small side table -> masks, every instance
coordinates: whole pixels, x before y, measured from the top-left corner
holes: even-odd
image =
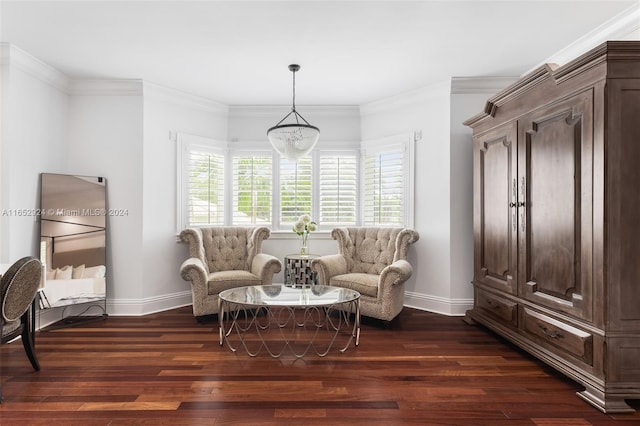
[[[309,254],[290,254],[285,256],[284,284],[290,286],[313,285],[317,284],[317,274],[311,270],[311,260],[320,256],[319,255]]]

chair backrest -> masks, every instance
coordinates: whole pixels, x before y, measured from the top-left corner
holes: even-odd
[[[262,241],[270,236],[270,230],[265,227],[209,227],[205,228],[194,228],[183,230],[181,234],[182,240],[190,243],[190,257],[199,257],[207,267],[209,272],[214,272],[232,270],[249,270],[256,254],[261,253],[262,247]]]
[[[1,293],[1,305],[2,323],[8,323],[18,320],[27,310],[34,299],[41,282],[42,265],[37,258],[28,256],[21,259],[14,263],[5,273],[0,281]]]
[[[418,240],[419,234],[414,230],[403,228],[357,227],[351,228],[335,228],[332,232],[332,238],[337,240],[340,254],[344,256],[347,263],[347,271],[354,273],[380,274],[383,269],[395,261],[406,258],[409,245]]]

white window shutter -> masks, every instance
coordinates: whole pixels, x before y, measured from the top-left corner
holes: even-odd
[[[320,215],[319,220],[322,225],[330,227],[356,225],[357,221],[357,158],[355,150],[348,153],[326,153],[320,152],[319,167],[319,209]]]
[[[261,154],[243,153],[233,154],[232,167],[232,225],[261,225],[272,226],[272,183],[273,179],[272,168],[272,157],[270,153]]]
[[[313,175],[312,158],[308,156],[294,161],[283,159],[280,160],[280,223],[283,225],[291,225],[303,214],[312,214],[312,201]]]
[[[187,206],[188,226],[220,225],[224,225],[224,155],[198,146],[190,146],[187,155]]]
[[[412,172],[408,156],[407,144],[410,139],[405,136],[398,136],[379,141],[363,143],[363,181],[362,185],[363,197],[363,225],[368,226],[389,226],[394,227],[407,226],[408,212],[405,207],[410,203],[407,179],[411,178]]]

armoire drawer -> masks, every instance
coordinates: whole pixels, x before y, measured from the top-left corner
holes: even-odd
[[[534,335],[545,342],[577,358],[590,365],[593,363],[593,336],[589,333],[545,315],[525,307],[522,308],[523,316],[522,327],[526,333]]]
[[[476,308],[496,318],[510,326],[517,327],[517,303],[508,300],[484,291],[476,289],[477,297],[476,304]]]

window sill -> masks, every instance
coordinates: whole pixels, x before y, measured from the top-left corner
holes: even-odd
[[[271,231],[270,239],[277,240],[297,240],[301,238],[292,231],[287,231],[281,230],[279,231]],[[322,230],[320,231],[315,231],[310,234],[310,238],[324,240],[331,240],[331,230]]]
[[[301,237],[291,231],[278,230],[280,231],[272,231],[269,239],[274,240],[297,240]],[[319,231],[315,231],[310,234],[310,238],[322,240],[332,240],[331,234],[331,230],[321,230]],[[175,233],[176,243],[182,243],[179,233]]]

